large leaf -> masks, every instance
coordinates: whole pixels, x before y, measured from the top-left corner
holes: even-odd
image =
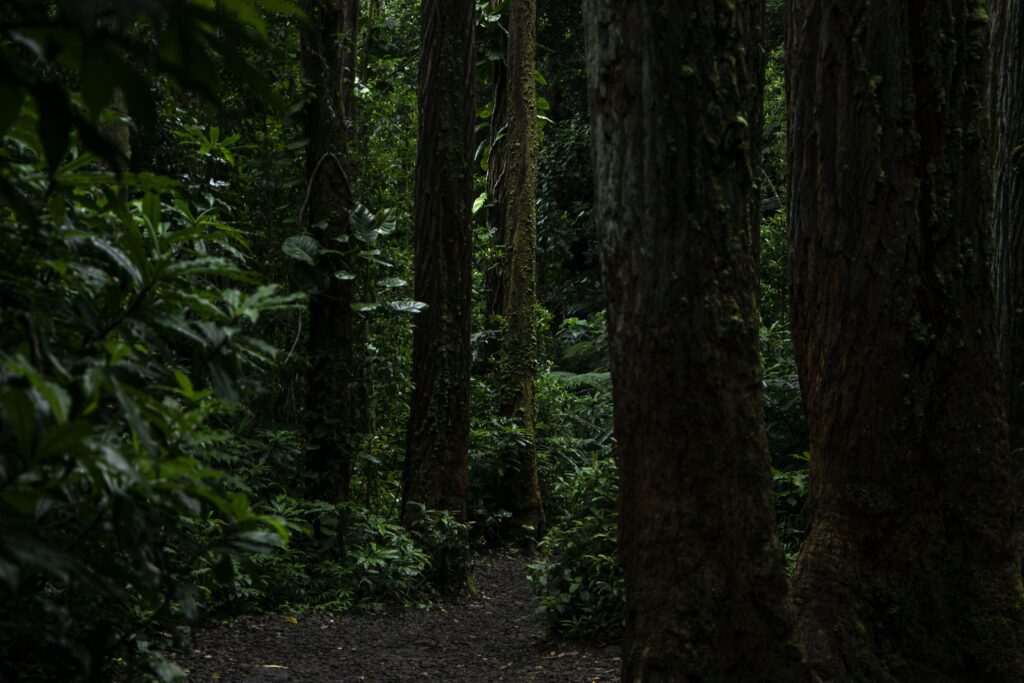
[[[282,251],[291,258],[313,265],[316,257],[320,253],[321,248],[317,240],[308,235],[296,235],[290,237],[285,240],[282,246]]]

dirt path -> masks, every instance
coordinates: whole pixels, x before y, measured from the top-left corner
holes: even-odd
[[[514,683],[610,683],[619,679],[619,648],[546,642],[537,616],[521,559],[496,556],[475,571],[478,595],[428,610],[405,610],[382,616],[300,616],[294,625],[282,617],[249,617],[198,634],[182,663],[192,683],[216,681],[235,683],[293,682],[330,683],[404,683],[408,682],[485,683],[504,681]]]

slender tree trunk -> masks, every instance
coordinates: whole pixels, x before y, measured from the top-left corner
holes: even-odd
[[[1010,445],[1012,450],[1024,448],[1024,5],[1018,0],[992,0],[992,45],[993,51],[992,110],[995,138],[995,200],[993,218],[996,247],[995,271],[997,290],[1000,354],[1007,380]]]
[[[412,524],[423,507],[450,511],[463,521],[466,515],[471,347],[471,215],[473,172],[472,160],[475,117],[475,0],[424,0],[421,7],[422,32],[419,85],[419,146],[416,173],[415,206],[415,298],[429,305],[415,320],[413,358],[413,390],[407,439],[403,494],[403,522]]]
[[[625,572],[627,601],[622,681],[651,683],[708,681],[796,683],[810,680],[791,636],[784,557],[776,538],[771,478],[763,416],[757,297],[761,128],[764,57],[761,2],[587,0],[585,8],[598,224],[601,232],[614,390],[614,418],[620,468],[620,554]]]
[[[868,0],[792,0],[787,44],[793,333],[813,452],[808,530],[794,581],[798,633],[814,669],[824,681],[1005,682],[1024,680],[1024,645],[1018,500],[1008,448],[996,347],[990,253],[987,85],[988,47],[985,0],[875,2]]]
[[[306,216],[311,229],[322,244],[332,249],[344,248],[335,240],[347,234],[349,215],[354,203],[352,182],[353,170],[348,154],[354,103],[353,89],[359,0],[307,0],[305,8],[310,20],[301,32],[301,58],[304,75],[313,91],[306,118],[308,199]],[[311,479],[307,492],[313,498],[335,501],[349,498],[352,463],[352,440],[356,409],[349,395],[354,373],[354,323],[352,282],[334,277],[335,272],[347,270],[345,254],[322,255],[317,265],[325,274],[325,288],[310,299],[309,368],[307,383],[307,416],[310,444],[307,466]]]
[[[513,420],[524,437],[506,450],[498,504],[511,513],[503,528],[503,537],[528,544],[542,534],[544,521],[537,470],[534,390],[538,348],[536,329],[536,272],[537,268],[536,195],[539,137],[536,121],[536,85],[535,74],[536,0],[510,0],[508,7],[507,105],[508,115],[504,148],[506,177],[504,219],[506,256],[503,277],[503,304],[499,375],[502,415]]]

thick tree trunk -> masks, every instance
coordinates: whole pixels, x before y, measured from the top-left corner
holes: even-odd
[[[499,375],[502,415],[512,419],[523,434],[523,439],[505,453],[499,504],[511,514],[502,532],[508,540],[525,541],[542,533],[544,521],[536,463],[534,386],[537,360],[536,273],[537,266],[536,193],[539,140],[536,119],[536,89],[535,72],[536,0],[510,0],[508,7],[507,105],[508,115],[504,149],[506,178],[504,216],[506,256],[503,277],[503,305]]]
[[[321,244],[336,250],[340,245],[333,240],[347,234],[349,215],[354,203],[352,182],[353,170],[348,154],[354,103],[353,89],[359,0],[307,0],[305,7],[309,20],[300,33],[303,74],[313,91],[306,118],[308,199],[306,218]],[[307,381],[307,418],[310,442],[307,466],[311,478],[307,493],[314,498],[332,501],[348,499],[352,467],[352,442],[355,408],[350,396],[354,358],[353,282],[333,277],[334,273],[346,270],[347,255],[330,254],[321,257],[317,267],[327,274],[325,290],[310,297],[309,366]]]
[[[1019,556],[1018,499],[1012,479],[997,357],[990,266],[988,119],[985,112],[988,54],[985,0],[874,2],[867,0],[792,0],[787,44],[793,332],[813,452],[808,531],[794,581],[799,635],[813,668],[826,681],[1004,682],[1024,680],[1024,625]]]
[[[1008,418],[1011,450],[1024,449],[1024,5],[1018,0],[994,0],[992,4],[992,41],[993,53],[992,110],[995,138],[995,197],[993,221],[996,244],[995,270],[997,290],[1000,354],[1006,376],[1009,401]]]
[[[762,373],[758,347],[757,276],[763,63],[762,2],[587,0],[585,7],[598,221],[602,239],[614,389],[615,428],[620,466],[620,555],[625,569],[627,602],[622,681],[653,683],[668,681],[798,682],[810,680],[791,637],[784,558],[776,537],[771,479],[762,409]]]
[[[475,0],[424,0],[421,10],[422,30],[419,87],[419,140],[415,196],[415,297],[429,306],[415,319],[413,356],[413,390],[407,439],[403,499],[403,522],[412,524],[422,508],[448,510],[464,521],[466,515],[471,347],[471,214],[473,171],[472,162],[475,115]]]

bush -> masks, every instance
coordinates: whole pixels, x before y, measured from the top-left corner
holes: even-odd
[[[185,576],[195,563],[223,567],[230,557],[268,550],[286,538],[286,528],[274,517],[254,514],[245,495],[225,487],[222,475],[208,466],[208,456],[229,437],[216,424],[239,409],[238,396],[258,390],[257,371],[275,357],[275,350],[249,332],[259,317],[296,304],[242,269],[245,238],[210,211],[199,211],[175,182],[158,176],[107,173],[92,155],[72,151],[68,161],[49,174],[38,134],[38,112],[27,104],[0,149],[5,189],[18,200],[0,208],[0,297],[5,303],[0,312],[0,529],[0,668],[30,679],[36,671],[45,678],[174,676],[175,668],[152,654],[154,644],[173,623],[196,615],[197,590]]]
[[[552,632],[564,637],[617,639],[621,637],[625,602],[625,586],[617,551],[617,469],[613,458],[606,456],[586,466],[577,467],[571,475],[559,481],[555,486],[556,492],[567,501],[566,512],[552,524],[547,536],[540,544],[540,558],[529,566],[529,577],[539,595],[539,611],[545,615]]]
[[[203,587],[206,598],[222,597],[219,606],[222,612],[343,612],[351,609],[377,611],[389,606],[421,603],[433,596],[432,581],[438,572],[452,574],[469,570],[457,564],[466,554],[466,526],[457,522],[449,513],[430,511],[426,512],[415,535],[399,525],[354,503],[333,504],[277,496],[268,509],[302,532],[289,546],[270,553],[238,559],[233,564],[231,581],[226,592],[211,566],[198,570],[194,578]]]

